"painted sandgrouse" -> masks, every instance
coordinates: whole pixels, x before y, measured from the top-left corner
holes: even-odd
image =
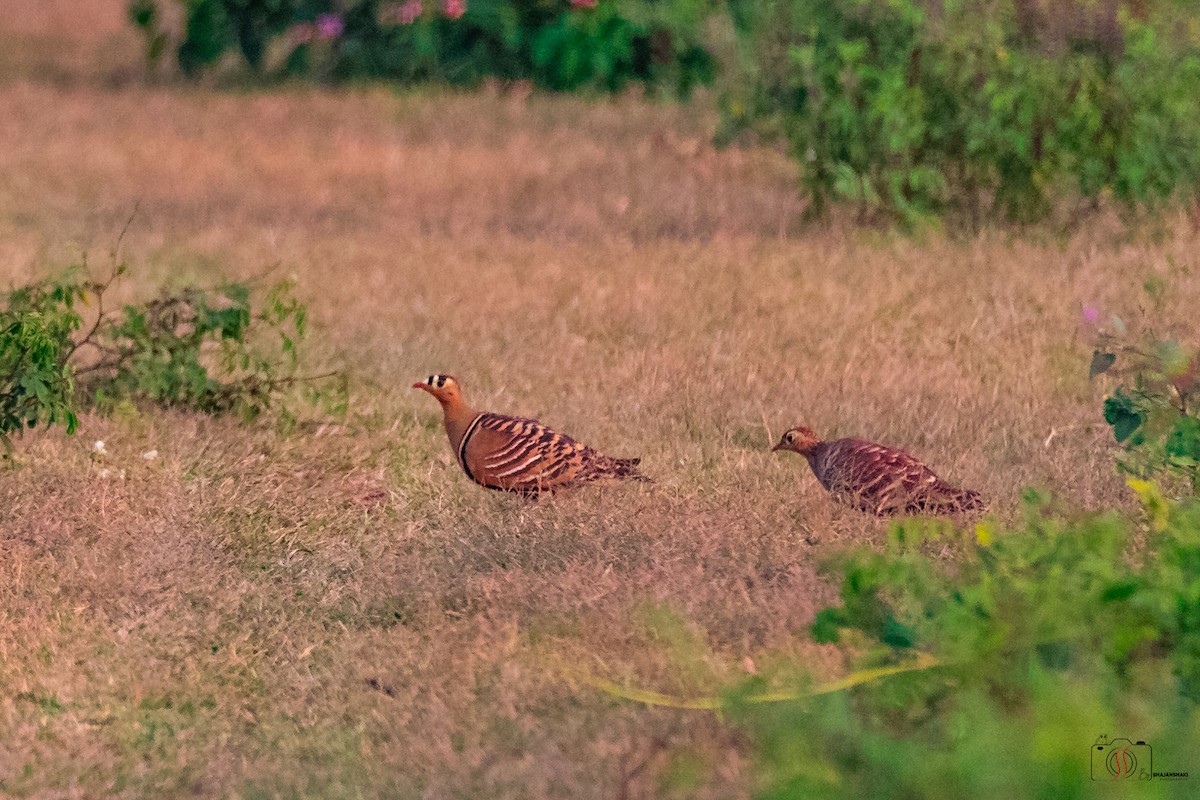
[[[808,427],[797,427],[785,432],[773,451],[788,450],[804,455],[821,485],[838,501],[866,512],[882,516],[919,513],[952,514],[983,509],[980,494],[972,490],[956,488],[943,480],[921,461],[901,450],[858,439],[848,438],[826,441],[820,439]]]
[[[530,496],[607,479],[631,479],[649,482],[637,469],[640,458],[618,459],[607,456],[565,435],[551,430],[535,420],[473,410],[465,401],[460,383],[452,376],[437,374],[413,384],[413,388],[424,390],[438,400],[442,407],[447,434],[459,464],[470,479],[487,488],[515,492]]]

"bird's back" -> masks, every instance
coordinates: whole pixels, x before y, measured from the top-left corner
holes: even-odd
[[[565,488],[608,478],[628,478],[647,480],[636,468],[641,459],[617,459],[606,456],[566,435],[552,430],[536,420],[491,413],[482,413],[472,421],[459,445],[457,456],[460,464],[470,478],[488,488],[532,494]]]
[[[937,513],[954,513],[982,508],[982,503],[977,492],[957,488],[944,481],[925,464],[903,450],[859,439],[847,438],[820,443],[808,460],[819,482],[837,499],[862,510],[879,515],[928,512]]]

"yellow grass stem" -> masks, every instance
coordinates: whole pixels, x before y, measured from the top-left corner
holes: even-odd
[[[905,664],[860,670],[838,679],[821,684],[805,691],[800,690],[769,692],[747,696],[740,700],[746,703],[760,703],[791,702],[841,691],[898,674],[924,670],[943,665],[935,657],[922,652],[912,661]],[[695,710],[717,710],[726,705],[726,700],[717,696],[706,696],[691,698],[681,698],[641,688],[622,686],[612,681],[572,667],[558,666],[558,671],[567,679],[592,687],[612,696],[646,705]]]

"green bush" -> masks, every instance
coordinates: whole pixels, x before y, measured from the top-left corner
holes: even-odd
[[[801,166],[803,184],[818,214],[834,202],[853,205],[864,219],[890,219],[907,223],[938,217],[978,227],[988,214],[1019,222],[1040,221],[1062,206],[1076,213],[1111,197],[1130,208],[1151,208],[1175,196],[1193,192],[1200,177],[1200,106],[1194,100],[1200,81],[1200,47],[1188,37],[1187,8],[1170,0],[1149,0],[1131,5],[1068,0],[1053,5],[1032,0],[948,0],[936,4],[918,0],[831,0],[819,3],[758,0],[737,5],[744,44],[743,68],[724,101],[727,137],[746,127],[784,139]]]
[[[1122,470],[1139,478],[1156,478],[1169,487],[1176,483],[1182,484],[1181,491],[1194,495],[1200,493],[1200,349],[1174,338],[1165,338],[1150,332],[1131,334],[1121,319],[1115,315],[1102,326],[1098,310],[1089,307],[1084,313],[1090,323],[1096,326],[1096,344],[1091,367],[1092,378],[1106,374],[1113,380],[1104,404],[1104,415],[1124,453],[1118,463]],[[1162,290],[1158,282],[1151,280],[1145,286],[1152,302]]]
[[[185,7],[186,25],[176,54],[183,73],[194,75],[214,65],[228,52],[237,51],[254,71],[264,71],[272,46],[284,51],[277,68],[285,74],[335,79],[384,78],[411,82],[432,80],[467,86],[488,77],[512,80],[524,79],[551,90],[569,91],[585,88],[615,91],[630,83],[667,87],[682,93],[713,78],[714,60],[701,41],[704,22],[712,12],[716,0],[404,0],[397,2],[366,0],[341,4],[329,0],[178,0]],[[132,0],[129,17],[147,36],[147,51],[153,60],[164,51],[166,38],[156,0]]]
[[[732,694],[727,706],[736,722],[751,733],[759,760],[762,798],[829,798],[1093,797],[1091,752],[1099,735],[1148,741],[1154,749],[1154,771],[1187,771],[1200,734],[1200,506],[1169,504],[1148,484],[1138,484],[1147,504],[1147,522],[1135,524],[1113,513],[1075,518],[1054,513],[1042,497],[1028,496],[1024,524],[1004,532],[982,525],[966,544],[962,558],[937,564],[921,551],[932,529],[908,523],[893,527],[886,551],[850,553],[836,568],[841,577],[841,605],[821,612],[813,628],[817,640],[843,643],[861,665],[905,664],[920,652],[936,664],[795,703],[748,702],[763,686],[756,680]]]
[[[64,424],[70,433],[77,427],[74,398],[75,388],[73,372],[68,362],[74,350],[72,337],[82,322],[74,307],[86,291],[83,283],[69,283],[41,284],[11,292],[6,307],[0,309],[0,372],[4,377],[0,383],[0,442],[6,450],[11,449],[11,434],[42,425]]]
[[[298,373],[298,347],[306,334],[306,309],[293,295],[291,282],[281,281],[260,294],[258,308],[252,306],[252,287],[243,283],[227,283],[212,289],[186,288],[145,302],[106,309],[106,293],[125,270],[118,266],[106,281],[95,281],[84,267],[72,267],[57,278],[22,287],[5,295],[0,314],[0,370],[6,376],[0,384],[0,443],[9,446],[11,434],[42,425],[65,424],[69,433],[77,426],[76,410],[81,403],[108,406],[125,400],[210,414],[234,413],[250,420],[280,402],[289,386],[335,376],[304,376]]]

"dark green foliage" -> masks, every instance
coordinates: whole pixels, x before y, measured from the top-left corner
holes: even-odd
[[[715,70],[714,59],[700,41],[704,21],[720,6],[713,0],[600,0],[592,5],[561,0],[438,0],[387,2],[368,0],[339,4],[325,0],[179,0],[186,11],[186,27],[177,52],[182,72],[191,76],[216,63],[226,52],[237,51],[254,71],[261,71],[272,42],[287,51],[279,67],[284,74],[332,79],[385,78],[406,81],[438,81],[467,86],[489,77],[507,80],[529,80],[544,88],[561,91],[588,89],[615,91],[631,83],[665,87],[686,94],[695,84],[711,82]],[[155,0],[132,0],[130,16],[151,41],[161,37]]]
[[[1111,377],[1113,387],[1104,401],[1104,418],[1112,428],[1115,439],[1125,450],[1119,464],[1124,471],[1142,478],[1155,477],[1167,483],[1180,479],[1189,493],[1200,493],[1200,350],[1172,338],[1160,338],[1149,332],[1136,337],[1128,333],[1120,319],[1114,319],[1114,330],[1102,329],[1097,332],[1097,344],[1091,372],[1094,377],[1103,374]]]
[[[131,0],[129,7],[129,17],[131,22],[142,29],[146,42],[146,58],[151,64],[156,63],[162,56],[168,43],[168,37],[162,29],[157,6],[153,0]]]
[[[0,387],[0,442],[8,446],[10,434],[41,425],[64,424],[73,433],[79,401],[107,406],[125,400],[212,414],[235,413],[248,420],[277,404],[289,386],[316,379],[298,375],[298,347],[306,332],[306,308],[294,297],[290,282],[278,282],[262,296],[259,309],[254,307],[249,284],[228,283],[211,290],[191,288],[165,293],[155,300],[106,311],[104,294],[125,269],[119,266],[106,282],[96,282],[81,266],[67,271],[60,277],[9,292],[0,314],[0,372],[6,376]]]
[[[1138,409],[1138,403],[1122,389],[1118,389],[1113,395],[1105,399],[1104,406],[1104,416],[1106,421],[1113,429],[1114,436],[1119,444],[1138,445],[1144,443],[1144,435],[1134,438],[1134,434],[1140,429],[1144,421],[1144,416]]]
[[[196,73],[203,67],[216,61],[225,50],[228,21],[221,4],[212,0],[200,0],[190,6],[183,40],[178,49],[178,59],[180,67],[185,74],[192,75]]]
[[[1174,2],[1147,0],[1130,9],[1078,0],[1058,4],[1060,23],[1035,0],[948,0],[934,5],[923,0],[832,0],[820,3],[767,2],[738,4],[745,44],[745,68],[724,103],[729,134],[745,126],[785,139],[802,168],[802,180],[817,213],[834,203],[855,205],[864,219],[885,218],[907,223],[942,216],[976,227],[991,213],[1020,223],[1045,219],[1058,205],[1085,209],[1110,196],[1128,207],[1153,207],[1165,200],[1194,191],[1200,171],[1200,107],[1193,101],[1200,82],[1200,47],[1186,38],[1185,11]]]
[[[75,305],[86,297],[89,283],[68,278],[62,282],[39,284],[12,292],[5,307],[0,310],[0,381],[0,443],[8,450],[11,446],[11,434],[42,425],[64,424],[69,432],[73,432],[78,422],[74,409],[74,388],[73,373],[67,362],[74,349],[72,336],[82,324]]]
[[[833,798],[1084,797],[1091,788],[1090,748],[1101,733],[1151,741],[1155,770],[1186,770],[1195,745],[1200,695],[1200,505],[1169,505],[1150,484],[1138,485],[1147,503],[1147,525],[1134,524],[1114,514],[1075,518],[1053,514],[1041,499],[1031,498],[1023,524],[1008,532],[981,525],[954,563],[936,565],[922,551],[922,541],[937,534],[912,522],[894,527],[885,553],[864,550],[848,555],[836,569],[842,580],[842,605],[819,613],[813,635],[846,642],[865,667],[906,662],[918,651],[935,657],[938,664],[799,703],[767,704],[741,701],[761,688],[752,684],[733,694],[729,707],[734,719],[752,733],[760,763],[760,798]]]

